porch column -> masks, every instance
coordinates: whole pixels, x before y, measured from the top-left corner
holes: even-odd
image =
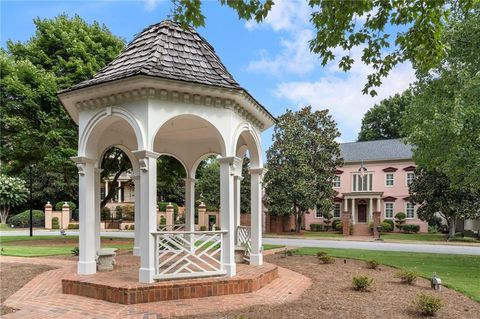
[[[241,203],[240,199],[241,195],[240,190],[241,192],[241,180],[243,180],[243,176],[235,175],[234,178],[234,224],[235,240],[235,244],[239,246],[238,231],[238,227],[240,224],[240,213]]]
[[[351,199],[352,203],[352,225],[354,225],[356,220],[355,215],[356,217],[355,206],[355,198],[353,198]]]
[[[140,232],[141,236],[140,241],[140,258],[139,281],[145,283],[152,283],[155,272],[155,260],[158,256],[155,256],[154,237],[152,233],[156,231],[156,218],[157,196],[157,164],[156,159],[161,155],[151,151],[143,150],[133,152],[134,156],[139,160],[140,174],[140,199],[141,203],[140,208],[140,220],[141,218]]]
[[[96,273],[95,250],[95,174],[95,169],[94,165],[96,160],[83,157],[72,157],[71,159],[76,163],[79,175],[79,259],[77,266],[77,270],[78,274],[92,274]]]
[[[105,197],[107,196],[109,191],[108,186],[109,183],[108,180],[105,180]],[[109,176],[105,177],[108,178],[108,177]]]
[[[194,231],[195,229],[195,182],[196,180],[192,178],[184,178],[185,184],[185,231]]]
[[[250,169],[251,183],[251,244],[250,265],[263,265],[262,240],[262,180],[263,176],[266,171],[264,168],[256,168]]]
[[[95,254],[101,247],[100,227],[101,219],[101,201],[100,197],[101,179],[101,173],[103,169],[96,168],[95,171]]]
[[[141,197],[140,178],[140,174],[138,171],[132,178],[134,182],[135,201],[134,204],[134,226],[135,224],[134,233],[134,239],[133,256],[140,256],[140,252],[141,222]]]
[[[372,221],[373,219],[373,200],[371,196],[369,199],[369,216],[368,221]]]
[[[221,225],[221,229],[228,232],[223,234],[222,251],[222,264],[228,276],[236,276],[236,266],[234,256],[235,233],[234,224],[234,192],[233,173],[236,167],[241,166],[242,160],[236,157],[226,157],[218,159],[220,166],[220,205]]]
[[[122,202],[121,195],[121,183],[122,182],[118,181],[118,188],[117,195],[118,199],[117,197],[117,202],[120,203]]]

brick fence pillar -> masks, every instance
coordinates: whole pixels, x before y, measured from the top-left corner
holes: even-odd
[[[45,228],[48,229],[52,229],[52,206],[49,201],[45,206],[44,212],[45,214]]]
[[[347,211],[344,211],[342,214],[342,224],[343,236],[348,236],[350,235],[351,219],[351,213]]]
[[[198,222],[199,230],[201,226],[206,226],[208,231],[208,219],[206,216],[206,206],[202,201],[198,207]]]
[[[60,224],[60,228],[63,229],[68,229],[68,227],[70,220],[70,207],[67,202],[64,202],[63,206],[62,207],[62,211]]]
[[[174,225],[174,207],[170,202],[166,207],[166,220],[167,230],[169,231],[173,230],[173,226],[170,225]]]
[[[373,222],[374,226],[373,231],[373,235],[376,239],[378,237],[378,233],[377,226],[379,226],[381,224],[380,220],[381,212],[377,211],[376,211],[374,212],[373,213]]]

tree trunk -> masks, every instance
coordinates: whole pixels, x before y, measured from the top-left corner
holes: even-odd
[[[455,235],[456,221],[454,218],[450,220],[450,219],[447,220],[447,224],[449,228],[448,239],[453,239]]]
[[[9,207],[2,207],[2,208],[0,212],[0,223],[5,224],[6,224],[8,218],[9,212]]]
[[[303,219],[303,213],[298,207],[294,208],[296,209],[295,228],[295,231],[298,233],[300,233],[301,229],[301,227]]]
[[[103,209],[107,203],[111,200],[118,190],[118,180],[121,174],[127,170],[127,168],[123,165],[120,170],[115,175],[112,182],[112,186],[109,190],[108,194],[105,194],[105,198],[101,201],[101,209]]]

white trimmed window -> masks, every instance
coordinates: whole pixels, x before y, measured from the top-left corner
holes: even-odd
[[[385,178],[385,185],[388,186],[394,186],[394,174],[392,173],[386,173]]]
[[[415,216],[415,211],[414,204],[410,202],[406,202],[406,218],[414,218]]]
[[[393,202],[387,202],[385,203],[385,207],[384,214],[385,218],[393,218],[394,204]]]
[[[340,188],[341,186],[341,176],[339,175],[335,175],[333,181],[333,187],[336,188]]]
[[[315,213],[315,217],[317,218],[321,218],[322,216],[322,215],[321,211],[317,209]]]
[[[341,210],[341,205],[340,203],[336,203],[334,204],[333,217],[336,218],[340,218]]]
[[[352,189],[354,192],[371,191],[372,191],[373,179],[373,174],[371,173],[366,173],[362,178],[360,174],[353,174],[352,183]]]
[[[414,176],[414,172],[407,172],[406,175],[406,181],[408,187],[413,181],[415,174]]]

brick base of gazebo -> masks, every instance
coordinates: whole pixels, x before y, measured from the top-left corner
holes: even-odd
[[[64,294],[72,294],[122,304],[130,304],[206,297],[248,293],[253,292],[267,285],[278,277],[278,266],[266,263],[260,266],[253,266],[245,264],[237,264],[237,275],[233,277],[216,277],[192,279],[160,281],[150,284],[139,283],[137,277],[139,258],[134,256],[118,256],[115,270],[111,272],[100,272],[93,275],[85,276],[74,274],[64,277],[62,281],[62,290]]]

